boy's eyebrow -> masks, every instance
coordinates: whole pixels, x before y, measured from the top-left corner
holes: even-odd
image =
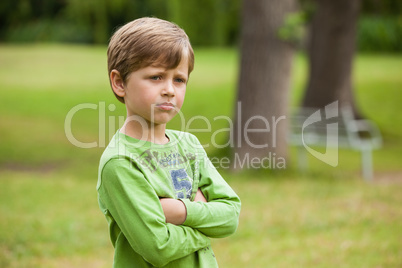
[[[188,72],[187,74],[180,71],[178,71],[178,73],[179,75],[187,78],[188,76]]]

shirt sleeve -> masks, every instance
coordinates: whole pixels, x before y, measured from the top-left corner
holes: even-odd
[[[238,225],[241,206],[240,199],[230,186],[226,182],[212,164],[207,157],[205,151],[202,150],[202,156],[200,168],[200,179],[198,187],[201,189],[208,202],[192,202],[186,198],[182,200],[186,206],[187,212],[187,217],[184,225],[197,229],[209,237],[216,238],[225,237],[233,234],[236,230]]]
[[[178,226],[171,224],[165,222],[165,218],[159,198],[154,190],[138,169],[130,163],[128,159],[111,159],[104,167],[102,171],[102,179],[101,184],[98,190],[100,198],[103,204],[112,216],[133,249],[142,256],[147,261],[155,266],[162,266],[176,259],[186,256],[210,245],[209,238],[197,230],[187,226]]]

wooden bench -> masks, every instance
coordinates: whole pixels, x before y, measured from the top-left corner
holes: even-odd
[[[323,109],[316,109],[300,108],[290,116],[289,125],[289,143],[298,147],[299,157],[299,167],[304,170],[307,166],[307,156],[306,151],[322,161],[334,167],[338,164],[337,148],[350,148],[361,152],[362,175],[367,180],[372,180],[373,175],[372,154],[372,150],[380,148],[382,144],[382,138],[379,130],[370,120],[356,120],[353,116],[352,110],[348,108],[344,108],[338,109],[338,103],[329,104]],[[321,153],[313,149],[314,146],[325,147],[327,152]],[[336,148],[336,157],[329,155],[328,148]]]

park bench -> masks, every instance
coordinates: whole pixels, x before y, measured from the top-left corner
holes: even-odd
[[[362,174],[365,179],[369,181],[373,178],[372,151],[382,146],[382,141],[381,135],[377,127],[370,120],[355,120],[351,109],[347,107],[338,108],[338,103],[336,103],[328,105],[323,109],[298,108],[295,112],[291,114],[289,122],[289,143],[298,147],[299,161],[299,167],[304,171],[307,167],[307,152],[324,162],[335,167],[338,163],[338,148],[349,148],[361,152],[361,158]],[[314,147],[322,147],[326,148],[326,153],[321,153],[315,150]],[[336,156],[331,155],[327,148],[336,148]]]

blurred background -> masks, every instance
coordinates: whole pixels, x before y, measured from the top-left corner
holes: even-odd
[[[194,46],[225,46],[234,46],[238,44],[240,31],[241,0],[205,0],[201,2],[193,0],[186,1],[176,0],[171,1],[151,0],[135,0],[98,1],[58,0],[20,0],[18,1],[2,1],[0,8],[0,37],[2,42],[22,43],[47,42],[93,44],[107,44],[111,35],[116,28],[136,18],[147,16],[154,16],[175,22],[184,28]],[[402,52],[401,43],[401,16],[402,2],[395,0],[362,0],[361,5],[358,30],[357,44],[359,52]],[[302,0],[302,6],[312,1]]]
[[[402,267],[402,107],[402,2],[398,0],[314,1],[278,0],[274,1],[206,0],[114,0],[89,1],[67,0],[5,0],[0,2],[0,267],[112,267],[113,249],[108,236],[107,224],[98,207],[96,189],[98,162],[104,148],[121,123],[120,118],[125,117],[125,107],[114,98],[109,86],[106,63],[107,43],[113,32],[128,21],[145,16],[154,16],[175,22],[187,32],[195,50],[196,63],[188,85],[183,114],[187,120],[202,115],[210,120],[211,131],[200,131],[208,128],[204,120],[193,120],[189,126],[201,141],[210,156],[220,159],[233,155],[233,151],[212,146],[211,133],[228,128],[229,121],[216,119],[220,116],[236,119],[236,101],[242,101],[244,110],[269,116],[291,113],[294,107],[322,107],[335,100],[353,107],[356,118],[369,120],[379,128],[383,142],[381,148],[373,151],[373,175],[370,181],[362,177],[360,152],[347,148],[338,150],[338,166],[332,167],[310,155],[308,168],[302,172],[298,168],[298,150],[284,139],[278,147],[256,152],[245,150],[258,158],[273,153],[286,159],[286,168],[252,169],[235,172],[218,166],[219,170],[240,196],[243,204],[238,231],[231,237],[212,241],[220,267]],[[228,131],[223,131],[212,137],[219,145],[226,145]],[[177,117],[168,127],[181,129],[181,122]],[[81,148],[71,143],[71,137],[89,147]],[[325,88],[311,86],[325,82]],[[323,96],[327,98],[316,99],[310,96]],[[286,130],[279,136],[287,137]]]

